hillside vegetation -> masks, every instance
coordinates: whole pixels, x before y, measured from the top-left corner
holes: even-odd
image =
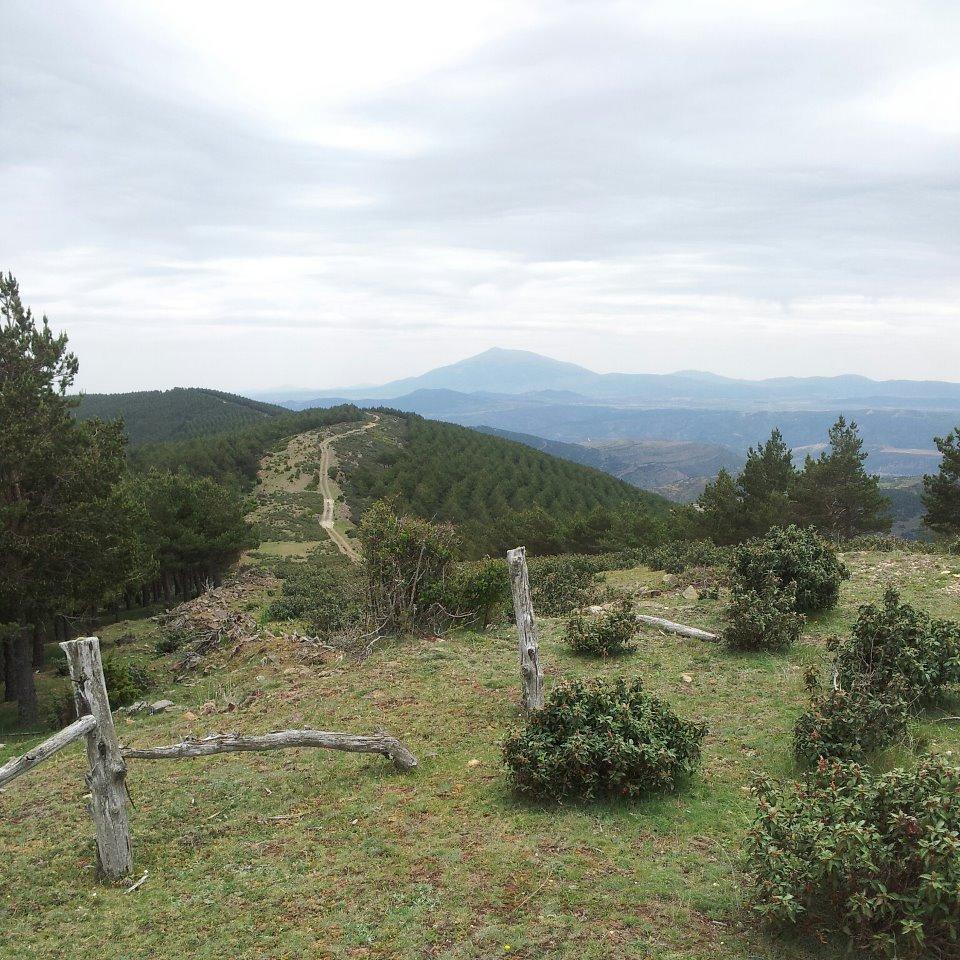
[[[231,394],[203,388],[176,388],[163,391],[146,391],[110,394],[82,394],[73,414],[80,420],[97,418],[108,421],[123,417],[125,431],[132,446],[174,440],[187,440],[238,429],[284,413],[283,408]]]
[[[743,910],[742,850],[756,807],[746,788],[757,774],[795,777],[791,746],[794,723],[808,702],[803,675],[826,658],[825,639],[849,631],[861,602],[878,600],[889,582],[908,600],[937,616],[960,617],[960,567],[954,558],[898,553],[851,553],[838,608],[809,623],[802,641],[783,654],[728,654],[718,645],[644,630],[633,656],[590,659],[570,651],[562,619],[540,618],[542,655],[548,692],[567,678],[642,677],[646,690],[671,702],[683,718],[708,724],[701,771],[684,790],[629,802],[535,804],[512,795],[500,757],[504,736],[520,727],[516,632],[504,617],[490,629],[383,642],[362,663],[311,646],[273,626],[239,649],[226,642],[183,684],[172,682],[180,656],[153,652],[163,633],[154,621],[119,622],[102,630],[107,659],[142,663],[154,680],[150,698],[170,697],[176,709],[156,716],[118,716],[119,735],[131,746],[165,744],[223,728],[249,734],[294,727],[390,732],[408,743],[422,762],[416,774],[398,774],[380,759],[308,750],[173,762],[130,761],[128,783],[135,806],[131,816],[137,876],[149,875],[134,893],[93,883],[91,826],[84,802],[84,747],[75,745],[0,794],[0,925],[22,958],[146,960],[159,956],[261,958],[554,958],[560,960],[654,957],[681,960],[840,960],[844,947],[833,938],[772,936]],[[637,610],[717,630],[721,602],[683,596],[688,583],[702,583],[702,570],[671,579],[644,567],[609,572],[605,585],[632,597]],[[960,749],[955,701],[910,721],[913,741],[936,756]],[[277,583],[263,577],[226,599],[242,615],[264,622]],[[44,703],[67,688],[51,667],[39,678]],[[911,761],[906,747],[896,747],[876,759],[877,769]],[[0,761],[33,742],[5,736]]]
[[[634,536],[644,521],[664,520],[670,511],[668,502],[592,468],[554,457],[518,443],[450,424],[431,421],[413,415],[392,413],[374,430],[337,444],[345,496],[360,515],[371,502],[382,499],[394,500],[403,510],[428,519],[456,523],[470,554],[501,553],[507,542],[542,538],[542,552],[600,548],[605,535],[615,541],[620,529],[632,519]]]

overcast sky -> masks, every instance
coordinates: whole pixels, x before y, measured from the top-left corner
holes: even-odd
[[[88,391],[207,385],[243,392],[283,386],[327,388],[415,374],[493,346],[532,349],[602,371],[665,372],[688,367],[750,377],[841,373],[960,380],[960,3],[945,2],[668,0],[664,2],[285,2],[0,0],[0,266],[18,275],[25,300],[69,332]]]

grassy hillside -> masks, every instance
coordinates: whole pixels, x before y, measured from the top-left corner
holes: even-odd
[[[164,391],[148,391],[112,394],[83,394],[74,414],[80,419],[97,418],[109,420],[122,416],[131,445],[195,438],[234,430],[284,413],[283,408],[227,393],[201,388],[175,388]]]
[[[454,425],[427,420],[414,415],[383,415],[380,426],[368,433],[337,442],[343,486],[348,501],[359,514],[374,500],[392,498],[409,513],[458,525],[473,552],[500,550],[497,534],[504,521],[520,513],[539,511],[560,524],[599,511],[610,513],[623,510],[636,511],[654,517],[666,517],[670,506],[663,498],[638,489],[603,472],[537,451],[523,444]]]
[[[173,683],[175,657],[154,655],[159,626],[150,620],[115,624],[104,631],[106,656],[142,661],[156,679],[151,698],[169,697],[177,708],[154,717],[118,718],[119,736],[131,745],[159,745],[220,729],[249,734],[302,726],[362,732],[382,729],[404,739],[422,761],[418,772],[400,775],[379,758],[306,750],[171,762],[129,761],[136,876],[149,875],[135,893],[92,882],[92,825],[85,810],[84,749],[76,744],[0,792],[0,925],[19,958],[150,960],[157,957],[314,958],[468,959],[512,956],[533,960],[598,960],[653,957],[676,960],[840,960],[841,946],[830,940],[781,938],[762,929],[743,909],[739,851],[755,807],[745,789],[758,772],[793,778],[791,727],[806,702],[804,670],[825,657],[825,636],[849,628],[859,603],[878,598],[886,582],[898,584],[907,599],[941,616],[960,617],[958,558],[889,553],[847,556],[852,572],[836,612],[810,623],[802,642],[785,655],[729,655],[715,645],[647,631],[635,655],[600,662],[572,656],[562,641],[562,621],[541,618],[541,650],[548,690],[564,678],[639,674],[652,692],[669,700],[681,716],[709,724],[702,772],[684,792],[635,802],[547,805],[520,801],[507,790],[499,755],[502,738],[521,722],[515,630],[503,619],[486,632],[384,642],[360,663],[305,644],[273,625],[243,646],[226,643],[182,684]],[[684,576],[665,584],[663,575],[639,567],[608,574],[610,587],[633,595],[640,611],[713,628],[720,622],[717,601],[683,599]],[[960,749],[960,725],[936,719],[960,711],[950,702],[910,724],[914,742],[935,753]],[[260,623],[275,584],[263,578],[225,601]],[[46,703],[68,686],[51,668],[38,679]],[[0,761],[39,740],[2,735]],[[880,767],[912,759],[903,749],[879,757]],[[0,705],[0,730],[10,707]]]

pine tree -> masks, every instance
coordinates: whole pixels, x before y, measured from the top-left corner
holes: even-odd
[[[942,438],[935,438],[935,443],[942,456],[938,474],[924,476],[924,492],[922,498],[926,512],[924,524],[937,533],[947,536],[960,536],[960,426]]]
[[[713,482],[707,484],[697,503],[700,513],[701,525],[705,534],[718,545],[728,545],[740,542],[745,536],[746,527],[741,496],[733,477],[726,468],[722,468]]]
[[[749,450],[747,460],[737,480],[737,486],[741,497],[744,531],[747,537],[763,536],[774,526],[785,523],[791,513],[790,495],[798,474],[793,464],[792,452],[787,446],[779,429],[774,429],[767,443]]]
[[[839,538],[849,538],[858,534],[889,530],[892,521],[888,513],[890,502],[880,491],[878,477],[867,474],[864,465],[867,458],[857,424],[840,416],[829,432],[829,448],[816,459],[808,456],[797,482],[796,503],[801,523],[815,527],[824,534]]]
[[[77,373],[77,358],[68,350],[66,334],[53,335],[45,316],[39,324],[22,304],[17,283],[11,275],[0,276],[0,604],[0,623],[13,624],[12,651],[20,718],[24,723],[37,720],[37,707],[33,676],[33,631],[56,613],[91,607],[136,575],[134,558],[138,555],[134,529],[121,501],[114,498],[115,485],[125,469],[122,423],[78,422],[70,415],[71,402],[66,395]]]

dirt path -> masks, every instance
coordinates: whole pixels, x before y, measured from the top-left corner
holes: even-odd
[[[319,489],[324,498],[324,506],[320,524],[340,551],[354,562],[359,562],[360,556],[352,541],[345,535],[335,528],[335,511],[336,493],[329,475],[329,469],[332,462],[332,445],[334,441],[352,435],[364,432],[376,426],[380,419],[379,415],[373,414],[373,420],[360,427],[334,435],[321,442],[320,449],[320,476]]]

